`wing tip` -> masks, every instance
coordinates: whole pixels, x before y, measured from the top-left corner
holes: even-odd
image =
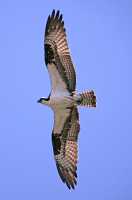
[[[48,26],[46,27],[47,29],[50,24],[51,22],[51,24],[54,23],[60,23],[60,26],[64,27],[64,21],[62,21],[63,19],[63,14],[59,11],[61,10],[57,10],[53,9],[47,20],[47,22]]]
[[[54,19],[60,23],[62,27],[63,25],[64,27],[64,22],[62,21],[63,19],[63,14],[59,11],[61,10],[55,10],[54,8]],[[52,12],[53,12],[53,11],[52,10]]]
[[[55,14],[55,9],[53,9],[51,15],[52,18],[54,18]]]
[[[75,172],[73,173],[72,171],[73,176],[71,179],[71,177],[68,172],[68,171],[62,168],[61,169],[57,163],[57,166],[58,172],[63,183],[65,183],[69,190],[73,189],[74,191],[76,184],[77,186],[77,173]]]
[[[66,185],[70,191],[71,189],[75,190],[75,188],[77,185],[77,181],[75,180],[72,182],[66,181],[66,183],[65,181]]]

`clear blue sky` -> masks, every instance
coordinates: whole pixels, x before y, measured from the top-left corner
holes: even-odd
[[[22,200],[65,199],[108,200],[132,200],[132,89],[132,0],[104,0],[75,1],[69,0],[62,1],[60,0],[49,0],[27,1],[7,0],[0,3],[0,21],[1,25],[0,32],[0,52],[1,88],[0,97],[1,101],[0,110],[1,115],[0,138],[0,200]],[[53,8],[60,9],[64,16],[65,24],[67,31],[69,46],[72,53],[72,58],[76,67],[77,79],[77,89],[80,91],[86,89],[92,89],[96,92],[97,98],[97,109],[79,109],[81,128],[79,140],[78,186],[75,191],[69,191],[66,186],[62,183],[57,173],[52,153],[51,136],[53,121],[53,112],[48,108],[37,104],[36,101],[42,96],[47,97],[50,91],[50,85],[48,73],[44,63],[43,40],[43,35],[47,17],[51,12]]]

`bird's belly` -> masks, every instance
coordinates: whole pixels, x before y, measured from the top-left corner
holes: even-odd
[[[71,107],[73,104],[73,98],[70,96],[51,96],[50,99],[50,105],[53,109],[59,107],[57,108],[62,108]]]

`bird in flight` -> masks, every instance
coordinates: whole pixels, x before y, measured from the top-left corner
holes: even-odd
[[[47,99],[43,97],[38,100],[39,103],[49,106],[53,110],[54,114],[54,124],[52,134],[52,139],[53,151],[57,169],[61,179],[67,186],[69,189],[74,188],[77,183],[77,171],[78,149],[77,145],[79,130],[80,132],[79,115],[77,106],[96,107],[96,96],[92,90],[79,93],[76,92],[76,76],[74,66],[70,54],[66,37],[66,31],[64,25],[63,17],[59,10],[57,11],[53,10],[51,14],[48,18],[46,23],[44,43],[45,57],[45,63],[47,67],[49,73],[51,85],[51,91]]]

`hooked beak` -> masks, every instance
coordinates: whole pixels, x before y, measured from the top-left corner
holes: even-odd
[[[37,103],[41,103],[41,99],[40,98],[37,102]]]

